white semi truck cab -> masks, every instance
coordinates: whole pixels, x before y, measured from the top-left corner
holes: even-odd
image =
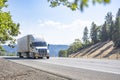
[[[17,47],[18,45],[17,49],[18,55],[20,58],[24,57],[31,58],[29,57],[34,58],[40,58],[47,57],[45,58],[49,59],[49,51],[48,47],[49,47],[46,42],[44,38],[42,37],[44,36],[38,35],[27,35],[17,40],[17,45],[18,43]]]

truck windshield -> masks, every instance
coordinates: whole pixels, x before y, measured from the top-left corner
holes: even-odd
[[[46,42],[33,42],[33,44],[32,45],[37,47],[38,46],[47,46]]]

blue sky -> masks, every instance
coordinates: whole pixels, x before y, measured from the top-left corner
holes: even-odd
[[[7,10],[9,10],[11,14],[14,21],[14,22],[19,23],[20,23],[20,29],[21,33],[17,38],[21,37],[28,34],[40,34],[44,36],[46,40],[49,44],[71,44],[74,40],[74,39],[78,38],[82,40],[83,32],[85,26],[87,26],[89,30],[90,28],[90,26],[93,21],[98,25],[102,25],[105,20],[105,15],[107,14],[110,10],[115,18],[115,16],[118,10],[119,7],[120,9],[120,0],[111,0],[111,3],[106,5],[102,4],[97,4],[93,6],[92,3],[89,3],[89,7],[88,8],[84,8],[84,11],[82,12],[78,11],[80,10],[72,11],[70,9],[63,6],[61,6],[54,8],[49,7],[49,2],[48,4],[47,0],[8,0],[8,6]]]

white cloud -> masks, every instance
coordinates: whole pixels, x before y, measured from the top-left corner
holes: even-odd
[[[82,39],[84,27],[87,26],[88,28],[89,29],[90,29],[91,21],[86,20],[82,20],[78,19],[76,20],[75,20],[67,24],[64,24],[60,22],[58,22],[51,20],[43,20],[45,21],[41,20],[39,22],[39,27],[38,25],[39,29],[39,30],[42,29],[41,32],[44,32],[41,34],[45,35],[49,43],[53,43],[57,44],[58,42],[58,44],[65,43],[72,43],[74,40],[75,39],[77,38]]]
[[[91,21],[86,20],[82,20],[79,19],[75,20],[66,24],[64,23],[59,22],[51,20],[39,20],[38,26],[37,24],[32,25],[34,24],[27,25],[29,24],[23,26],[20,30],[21,32],[21,34],[15,39],[17,39],[28,34],[42,34],[45,38],[48,43],[53,44],[69,44],[73,42],[76,38],[82,39],[84,27],[87,26],[88,28],[89,29],[90,29]],[[25,27],[28,26],[30,27]],[[24,27],[24,31],[23,29]]]
[[[40,26],[45,27],[53,27],[51,28],[55,27],[53,28],[58,28],[63,26],[64,25],[59,22],[57,22],[50,20],[43,21],[41,20],[38,22],[40,22]]]
[[[62,29],[60,28],[64,29],[68,28],[71,29],[69,28],[75,29],[73,28],[81,27],[90,26],[91,22],[90,21],[77,19],[77,20],[74,21],[69,23],[70,24],[65,24],[58,22],[50,20],[46,20],[44,21],[40,20],[40,22],[39,20],[40,26],[45,27],[51,27],[58,28]]]

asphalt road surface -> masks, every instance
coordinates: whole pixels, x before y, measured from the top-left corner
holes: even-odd
[[[47,72],[56,75],[66,78],[70,79],[71,80],[120,80],[120,60],[111,60],[101,59],[103,60],[97,59],[89,59],[73,58],[58,58],[52,57],[49,59],[20,59],[17,57],[4,57],[7,59],[14,62],[24,65],[36,68]]]

